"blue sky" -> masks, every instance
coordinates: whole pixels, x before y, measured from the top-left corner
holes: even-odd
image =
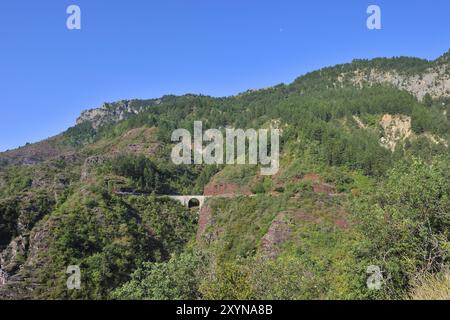
[[[318,68],[361,58],[405,55],[433,59],[450,49],[450,0],[405,0],[385,1],[345,0],[341,1],[323,0],[303,1],[223,0],[47,0],[3,0],[0,9],[0,150],[15,148],[28,142],[35,142],[61,132],[74,124],[76,118],[82,110],[99,106],[105,101],[135,98],[152,98],[167,94],[201,93],[216,96],[235,94],[250,89],[290,82],[300,75]],[[82,13],[82,30],[69,31],[66,27],[66,8],[73,3],[80,6]],[[371,4],[380,5],[382,12],[382,30],[371,31],[366,28],[366,9]]]

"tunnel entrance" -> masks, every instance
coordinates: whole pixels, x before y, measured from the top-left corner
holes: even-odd
[[[189,200],[188,204],[188,208],[199,208],[200,206],[200,201],[198,199],[194,198],[193,198]]]

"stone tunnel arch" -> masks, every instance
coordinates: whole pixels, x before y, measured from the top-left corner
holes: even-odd
[[[200,208],[201,202],[200,204],[200,200],[196,198],[192,198],[188,200],[188,202],[187,207],[190,208]]]
[[[167,196],[170,198],[179,202],[183,205],[189,208],[197,208],[201,209],[203,206],[208,196]],[[191,201],[195,199],[195,201],[191,202]]]

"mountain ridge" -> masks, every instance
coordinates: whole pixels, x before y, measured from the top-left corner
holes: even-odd
[[[361,82],[378,83],[389,83],[401,89],[404,89],[414,94],[420,99],[424,97],[426,93],[430,93],[433,98],[450,97],[450,69],[448,65],[441,69],[435,69],[441,64],[447,64],[450,60],[450,50],[434,60],[428,60],[405,56],[388,58],[360,59],[355,59],[350,63],[339,64],[332,67],[326,67],[316,71],[311,72],[296,78],[290,86],[302,81],[302,79],[330,70],[349,69],[354,69],[354,85],[361,85]],[[126,119],[129,115],[137,114],[153,106],[158,105],[163,101],[165,96],[160,98],[143,100],[123,100],[111,103],[105,103],[99,108],[95,108],[83,111],[78,118],[76,123],[90,122],[95,129],[112,122],[114,123]],[[396,72],[377,72],[377,67],[371,69],[370,64],[381,65],[391,65],[399,60],[408,61]],[[405,73],[411,63],[416,65],[418,61],[421,64],[425,75],[418,75],[405,77]],[[347,79],[350,73],[344,71],[337,77],[337,81],[343,84]],[[430,91],[426,90],[432,88],[431,84],[437,81],[442,83],[439,90]],[[273,89],[277,86],[273,86],[268,88],[251,90],[251,92],[256,91]],[[420,86],[413,86],[412,83],[419,81]],[[147,105],[143,105],[138,101],[147,103]],[[404,82],[409,82],[405,86]],[[363,71],[362,75],[359,71]],[[362,79],[365,77],[369,79]]]
[[[221,98],[196,95],[166,96],[159,99],[119,101],[86,112],[77,125],[55,137],[0,155],[0,298],[103,299],[107,298],[178,299],[204,299],[269,298],[292,299],[403,297],[413,285],[412,280],[420,276],[416,270],[436,273],[441,270],[449,243],[446,232],[450,193],[449,181],[450,101],[439,80],[446,81],[446,73],[438,74],[444,78],[411,88],[407,80],[434,74],[434,68],[448,68],[445,56],[436,63],[411,58],[381,59],[369,62],[357,60],[350,64],[327,68],[303,76],[292,83]],[[173,143],[169,137],[178,128],[192,130],[193,122],[203,120],[204,128],[268,128],[275,122],[282,128],[279,172],[273,176],[261,176],[257,165],[174,165],[170,158]],[[387,274],[387,289],[376,293],[366,289],[367,265],[380,265]],[[212,195],[201,209],[185,207],[171,200],[155,196],[162,195]],[[79,265],[83,272],[83,288],[79,291],[69,291],[66,286],[68,265]],[[376,79],[395,72],[396,83],[378,83]],[[404,83],[415,95],[399,87]],[[229,275],[239,275],[237,284]],[[378,65],[376,76],[370,69]],[[392,248],[402,255],[392,255]]]
[[[436,98],[445,97],[450,97],[450,67],[446,65],[450,62],[450,50],[434,60],[429,60],[410,57],[376,58],[368,60],[366,59],[355,59],[350,63],[339,64],[332,67],[326,67],[300,76],[287,86],[295,86],[301,82],[304,78],[320,76],[324,72],[331,70],[343,71],[338,75],[336,75],[336,81],[333,81],[332,86],[344,85],[346,81],[353,82],[353,85],[360,86],[365,82],[372,83],[389,83],[397,88],[404,89],[416,95],[419,99],[423,99],[426,93],[431,93],[432,97]],[[93,129],[96,130],[107,124],[112,124],[128,118],[152,107],[160,105],[167,97],[175,97],[169,95],[158,98],[143,99],[120,100],[116,102],[105,102],[101,107],[89,109],[82,111],[76,121],[76,125],[81,125],[85,123],[90,123]],[[413,62],[420,61],[423,70],[435,71],[431,74],[429,73],[424,76],[416,75],[407,77],[401,72],[377,72],[375,68],[370,68],[370,63],[385,64],[391,64],[397,60],[402,60]],[[252,90],[236,95],[238,96],[250,92],[273,89],[281,85],[277,85],[269,88]],[[438,90],[427,91],[437,80],[440,84]],[[13,152],[24,147],[20,147],[15,149],[0,152],[0,156]],[[436,71],[436,67],[443,64],[446,66]],[[420,86],[413,86],[412,82],[419,82]],[[49,140],[45,139],[34,144]],[[350,71],[344,71],[349,68],[353,70]],[[357,66],[363,64],[362,68]],[[48,138],[53,139],[57,136]]]

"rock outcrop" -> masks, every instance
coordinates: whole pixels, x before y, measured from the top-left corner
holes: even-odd
[[[380,139],[380,144],[393,152],[398,144],[404,143],[408,139],[412,140],[422,136],[426,138],[430,141],[435,144],[441,144],[446,147],[448,147],[447,141],[440,137],[427,132],[419,135],[415,134],[412,130],[412,121],[410,116],[402,115],[398,115],[384,114],[379,124],[383,130],[382,134],[384,135]]]
[[[450,97],[450,68],[447,64],[442,64],[437,66],[428,68],[427,70],[420,74],[413,74],[411,75],[403,74],[394,70],[386,71],[375,69],[361,69],[348,73],[343,74],[338,78],[341,82],[345,79],[349,79],[354,85],[361,86],[366,83],[373,84],[380,84],[387,83],[399,89],[408,91],[414,95],[420,100],[428,93],[432,98],[446,97]]]
[[[199,214],[199,216],[197,234],[196,238],[198,242],[199,242],[203,240],[207,242],[211,242],[211,235],[206,235],[206,229],[211,225],[214,223],[212,212],[212,208],[207,203],[200,209]]]
[[[267,232],[264,236],[261,241],[260,249],[262,253],[266,256],[270,258],[276,258],[281,250],[281,246],[284,242],[288,240],[291,231],[289,225],[288,217],[285,212],[280,212],[275,218],[272,222]]]
[[[90,109],[82,112],[76,122],[78,124],[86,122],[90,122],[95,130],[96,129],[106,124],[116,123],[127,118],[132,115],[138,114],[148,108],[152,106],[156,106],[160,104],[162,100],[156,99],[146,100],[145,103],[141,103],[137,104],[132,101],[124,100],[116,102],[110,103],[104,103],[102,107],[98,108]]]
[[[26,256],[26,250],[27,240],[24,236],[19,236],[12,241],[2,253],[0,253],[0,268],[4,275],[12,274],[18,271],[19,267],[24,263]]]
[[[125,119],[126,115],[132,114],[136,114],[140,112],[140,110],[136,110],[130,107],[128,101],[121,101],[111,104],[105,103],[102,107],[83,111],[75,123],[80,124],[86,122],[90,122],[95,130],[108,122],[117,122],[121,120]]]
[[[398,142],[404,141],[413,135],[411,127],[411,117],[407,116],[385,114],[380,122],[380,124],[384,131],[384,136],[380,140],[381,145],[392,151],[394,151]]]

